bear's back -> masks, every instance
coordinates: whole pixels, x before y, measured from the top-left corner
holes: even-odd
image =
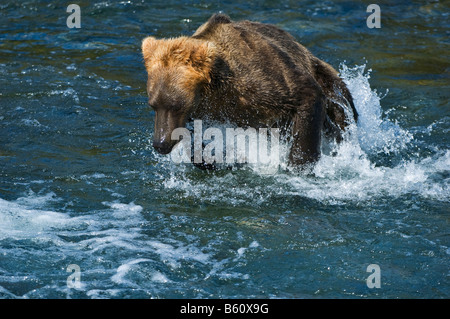
[[[236,82],[236,86],[245,91],[245,95],[253,94],[261,101],[267,101],[267,104],[276,104],[280,103],[286,105],[292,104],[292,100],[299,88],[300,83],[315,82],[312,63],[317,60],[308,50],[297,42],[293,36],[273,25],[247,21],[232,22],[228,16],[221,14],[214,15],[194,33],[193,38],[210,42],[214,44],[223,59],[231,70]]]
[[[311,71],[310,59],[315,58],[306,48],[298,43],[294,37],[287,32],[273,25],[247,21],[233,22],[228,16],[221,14],[214,14],[206,23],[199,27],[192,37],[195,38],[210,41],[219,46],[222,52],[229,52],[232,59],[231,53],[239,56],[240,61],[246,57],[255,62],[255,55],[258,55],[258,59],[262,61],[268,59],[264,65],[270,64],[274,64],[273,58],[278,58],[284,64],[291,68],[299,65]],[[277,63],[278,68],[281,63]]]

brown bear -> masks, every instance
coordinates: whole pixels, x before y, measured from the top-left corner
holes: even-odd
[[[347,113],[356,121],[357,115],[350,92],[334,68],[314,56],[291,35],[275,26],[261,23],[246,21],[234,22],[227,15],[215,14],[191,36],[166,39],[145,38],[141,44],[146,69],[148,73],[147,89],[149,104],[156,111],[153,147],[162,154],[168,154],[177,142],[171,139],[171,133],[176,128],[185,126],[187,122],[193,119],[207,119],[235,124],[241,127],[266,128],[279,127],[290,138],[291,146],[289,157],[290,164],[297,166],[317,161],[320,156],[321,133],[333,137],[339,142],[342,138],[342,133],[350,123]]]

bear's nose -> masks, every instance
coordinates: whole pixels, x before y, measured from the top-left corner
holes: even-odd
[[[154,141],[153,143],[153,147],[161,154],[165,155],[171,152],[172,148],[172,145],[169,143],[158,141]]]

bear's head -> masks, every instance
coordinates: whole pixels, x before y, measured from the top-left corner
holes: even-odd
[[[211,81],[210,73],[213,62],[214,50],[214,45],[210,42],[184,37],[169,39],[156,39],[152,37],[146,37],[142,43],[142,50],[145,66],[148,74],[147,89],[149,105],[155,110],[155,127],[153,141],[153,145],[157,151],[163,154],[168,154],[177,142],[171,139],[172,131],[177,128],[186,126],[186,122],[199,100],[202,88]]]

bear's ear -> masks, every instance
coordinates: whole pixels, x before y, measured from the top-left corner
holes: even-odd
[[[198,43],[192,48],[189,59],[192,66],[196,71],[202,74],[205,79],[209,82],[210,80],[210,73],[212,66],[216,49],[213,43],[205,41],[206,42]]]
[[[156,38],[149,36],[150,37],[146,37],[142,42],[142,51],[144,59],[146,62],[150,59],[158,44],[158,40]]]

